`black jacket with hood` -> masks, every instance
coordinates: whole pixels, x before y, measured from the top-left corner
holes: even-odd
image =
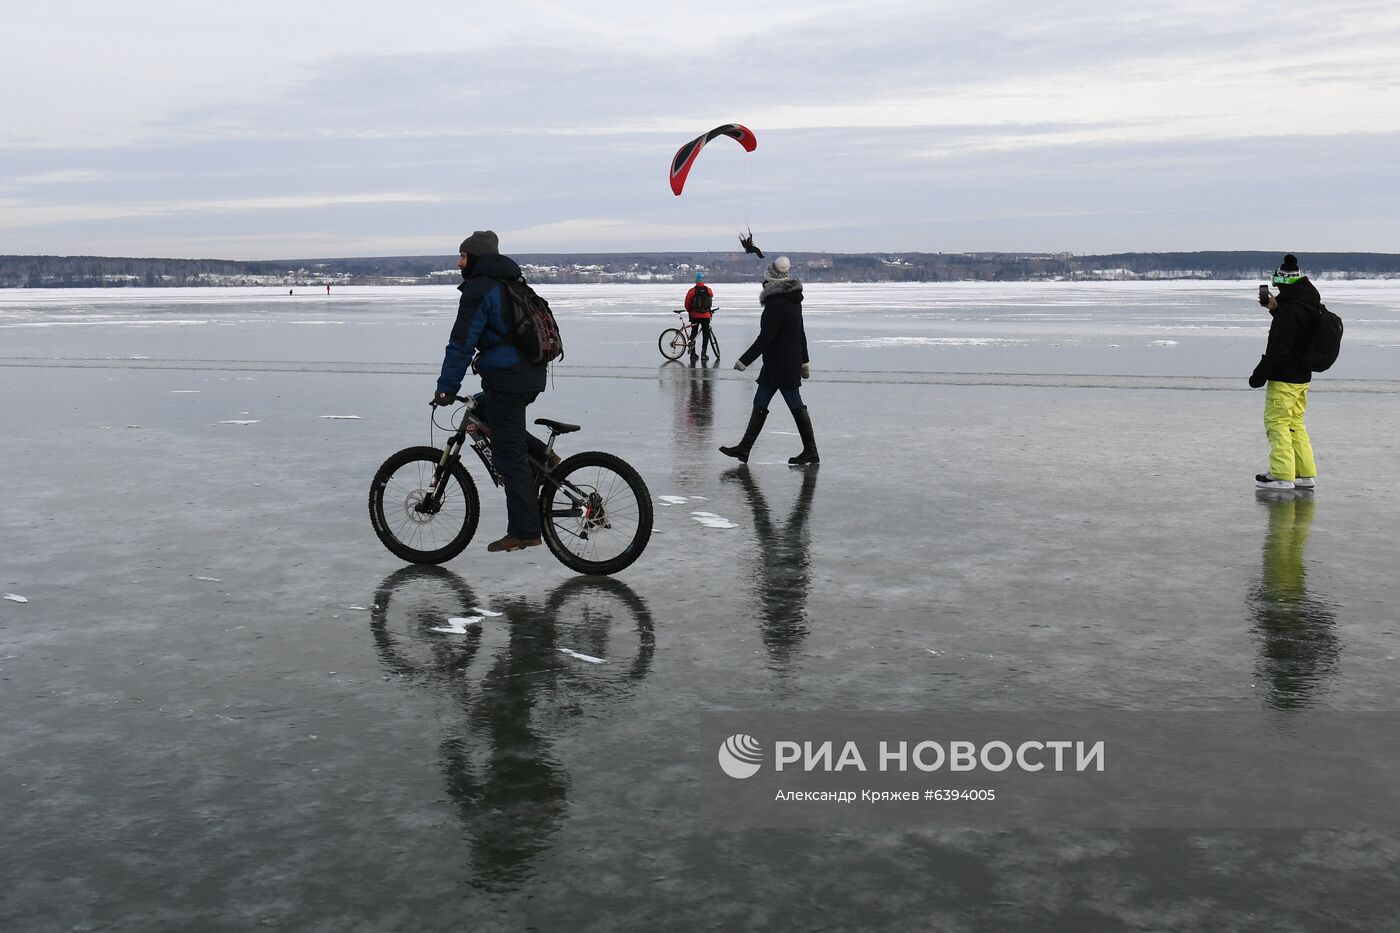
[[[1278,285],[1277,307],[1270,311],[1272,318],[1266,349],[1249,380],[1251,387],[1262,387],[1267,380],[1299,384],[1310,383],[1312,373],[1302,358],[1302,354],[1320,318],[1321,301],[1320,294],[1308,278],[1304,277],[1295,283]]]

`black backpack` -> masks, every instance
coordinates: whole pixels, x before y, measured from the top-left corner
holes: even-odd
[[[712,293],[707,286],[697,285],[694,290],[692,301],[692,310],[696,312],[710,312],[712,309]]]
[[[506,337],[524,360],[534,365],[541,365],[563,357],[562,339],[557,323],[547,301],[533,290],[522,276],[515,279],[498,279],[507,295],[507,308],[503,309],[503,316],[510,332]]]
[[[1323,372],[1330,368],[1338,358],[1343,331],[1343,323],[1340,317],[1322,305],[1316,322],[1301,354],[1303,362],[1312,372]]]

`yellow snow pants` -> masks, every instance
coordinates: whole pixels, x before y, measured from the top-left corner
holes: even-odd
[[[1276,479],[1292,481],[1299,477],[1315,477],[1317,473],[1313,450],[1304,423],[1309,384],[1269,381],[1266,387],[1264,417],[1265,431],[1271,447],[1269,472]]]

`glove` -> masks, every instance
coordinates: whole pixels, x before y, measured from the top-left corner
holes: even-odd
[[[741,359],[735,362],[734,369],[738,371],[743,371],[747,368],[747,364],[743,363]]]
[[[805,362],[801,366],[801,375],[803,379],[810,379],[810,364]]]
[[[448,406],[453,404],[455,400],[454,394],[442,392],[436,392],[430,403],[431,407]]]
[[[1248,383],[1251,388],[1260,388],[1264,386],[1267,380],[1257,375],[1253,374],[1248,379]]]

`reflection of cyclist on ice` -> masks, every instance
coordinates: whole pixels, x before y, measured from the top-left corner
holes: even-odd
[[[687,292],[684,302],[685,309],[688,313],[691,324],[690,343],[690,357],[693,361],[696,357],[695,345],[698,331],[703,331],[703,343],[700,355],[701,359],[708,359],[708,351],[712,342],[710,323],[713,311],[713,292],[704,282],[704,272],[697,272],[694,286]],[[717,344],[715,350],[715,358],[719,360],[719,352]]]

